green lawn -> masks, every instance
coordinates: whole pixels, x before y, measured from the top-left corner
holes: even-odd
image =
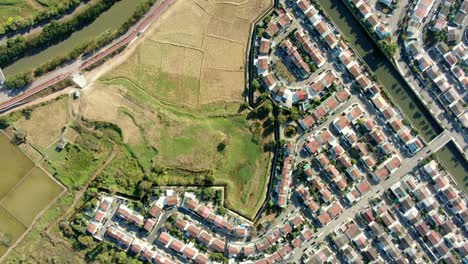
[[[40,212],[62,192],[62,188],[52,179],[36,166],[17,186],[2,199],[1,203],[8,211],[16,216],[24,224],[30,225],[35,217]]]
[[[0,24],[1,24],[5,22],[10,18],[17,17],[31,17],[39,11],[27,2],[29,1],[23,0],[0,0]]]
[[[266,188],[267,171],[270,160],[270,154],[263,151],[263,145],[254,143],[250,129],[251,121],[247,121],[247,111],[241,114],[237,113],[240,104],[223,104],[207,106],[198,111],[164,103],[151,97],[143,88],[124,78],[103,81],[108,85],[124,86],[127,90],[124,96],[130,101],[143,108],[149,109],[159,117],[158,123],[147,121],[145,116],[138,115],[138,120],[141,125],[140,133],[147,143],[143,145],[127,145],[129,153],[122,155],[109,166],[102,175],[101,182],[108,186],[125,186],[121,191],[132,192],[131,184],[145,178],[160,185],[185,185],[202,184],[207,178],[214,177],[214,183],[227,186],[227,204],[230,208],[252,217],[263,201]],[[156,142],[148,133],[151,126],[156,126],[160,136]],[[227,148],[223,151],[218,151],[218,143],[227,142]],[[125,109],[124,113],[138,113],[138,109]],[[148,147],[149,142],[154,142],[154,147]]]
[[[55,150],[55,145],[52,146],[46,151],[48,158],[46,162],[46,166],[51,173],[65,185],[70,188],[79,188],[84,185],[92,174],[105,160],[112,148],[112,144],[107,138],[99,138],[92,133],[81,131],[80,135],[77,139],[75,143],[68,144],[60,153]]]

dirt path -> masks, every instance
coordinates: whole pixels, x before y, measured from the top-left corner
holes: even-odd
[[[35,1],[37,0],[27,0],[28,4],[35,9],[39,11],[41,11],[45,8],[42,5],[37,2]]]
[[[115,143],[111,152],[106,160],[98,170],[90,177],[86,183],[81,189],[81,190],[75,193],[75,197],[72,203],[64,213],[54,221],[47,226],[45,230],[45,233],[52,242],[60,242],[66,245],[71,248],[73,247],[69,242],[62,238],[54,236],[50,232],[52,228],[65,218],[73,211],[80,200],[89,186],[97,176],[101,173],[103,169],[105,169],[114,158],[119,154],[120,150],[119,146]]]

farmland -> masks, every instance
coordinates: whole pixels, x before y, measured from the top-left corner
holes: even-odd
[[[120,186],[130,175],[155,182],[159,185],[172,184],[201,184],[213,177],[214,183],[228,186],[227,201],[228,206],[252,217],[260,205],[264,195],[270,154],[263,149],[263,144],[272,139],[269,133],[259,142],[253,143],[251,129],[253,123],[265,120],[247,120],[247,113],[239,113],[239,104],[243,101],[245,56],[250,22],[272,3],[259,1],[226,4],[202,1],[177,1],[171,11],[163,15],[158,22],[159,26],[149,31],[146,38],[129,57],[125,62],[113,69],[82,98],[86,104],[84,115],[86,119],[115,123],[122,131],[124,143],[138,162],[133,161],[128,155],[122,155],[109,166],[100,177],[106,186]],[[224,141],[229,142],[226,151],[218,151],[217,146]],[[127,171],[122,168],[132,168]]]
[[[272,3],[268,0],[226,2],[196,1],[176,1],[171,9],[159,18],[157,25],[146,32],[144,40],[140,41],[123,63],[113,68],[83,91],[79,100],[73,101],[66,98],[51,101],[34,108],[28,117],[14,112],[12,126],[26,132],[31,143],[47,157],[40,163],[57,179],[69,188],[70,192],[49,209],[6,260],[13,262],[29,259],[39,262],[54,261],[79,263],[81,259],[62,243],[56,244],[44,235],[43,230],[70,206],[75,196],[89,181],[91,176],[97,176],[90,186],[106,188],[110,191],[139,196],[143,194],[142,183],[157,185],[221,185],[226,187],[225,203],[228,207],[249,217],[253,217],[265,198],[270,160],[273,135],[271,116],[260,115],[245,108],[243,94],[245,87],[245,55],[251,21]],[[30,188],[32,179],[26,178],[14,189],[25,191]],[[56,148],[61,134],[70,142],[59,153]],[[5,200],[10,208],[18,204],[18,196],[9,194]],[[18,210],[17,217],[23,221],[31,221],[31,216]],[[61,236],[57,223],[51,230],[55,236]],[[32,205],[42,204],[43,200],[30,201]],[[113,159],[108,159],[113,151],[117,153]],[[52,115],[57,118],[46,118]]]
[[[0,3],[0,23],[4,23],[6,21],[11,17],[31,17],[35,13],[42,10],[40,9],[44,8],[39,4],[33,0],[32,1],[22,0],[2,0]]]
[[[215,115],[207,115],[204,111],[196,112],[166,105],[146,95],[143,89],[124,79],[116,79],[96,84],[93,89],[83,95],[83,99],[86,103],[84,114],[85,119],[104,121],[117,124],[123,134],[123,142],[132,155],[122,154],[109,165],[98,178],[104,186],[117,188],[117,190],[131,194],[136,194],[135,187],[128,184],[129,179],[136,181],[146,179],[159,185],[185,185],[202,184],[212,177],[215,183],[227,186],[227,202],[230,207],[238,210],[249,216],[253,215],[259,207],[266,188],[266,168],[269,163],[270,153],[263,151],[263,144],[272,138],[270,134],[258,143],[253,142],[253,135],[250,131],[253,122],[247,119],[247,113],[235,114],[233,109],[229,116],[216,116],[226,110],[235,107],[229,106],[211,109]],[[218,146],[223,141],[227,146],[224,151],[219,151]],[[236,111],[240,107],[236,104]]]
[[[0,162],[0,170],[2,171],[0,195],[0,255],[3,255],[6,251],[23,233],[33,222],[34,218],[51,202],[62,192],[62,188],[35,165],[11,143],[5,135],[0,134],[0,148],[2,151],[2,159]]]

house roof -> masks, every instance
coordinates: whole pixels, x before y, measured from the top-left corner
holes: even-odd
[[[176,239],[173,239],[170,245],[170,248],[175,251],[178,252],[182,252],[182,248],[184,247],[184,243],[183,243],[180,241]]]
[[[220,252],[224,252],[225,244],[226,243],[217,238],[215,238],[212,243],[211,246],[215,251]]]
[[[188,224],[187,221],[181,218],[177,218],[175,222],[175,226],[180,229],[182,230],[186,230],[184,229],[186,228]]]
[[[327,211],[328,214],[333,218],[337,216],[342,213],[343,208],[339,202],[334,202],[331,206]]]
[[[197,238],[201,231],[201,228],[198,227],[192,224],[190,224],[188,228],[187,229],[187,230],[192,237]]]
[[[198,240],[208,245],[213,238],[214,237],[207,232],[208,231],[202,230],[198,237]]]
[[[171,238],[168,233],[164,232],[163,232],[159,235],[158,240],[161,244],[166,245],[170,242]]]
[[[322,226],[324,226],[331,221],[331,219],[330,215],[326,212],[325,212],[321,214],[317,217],[319,222],[320,222]]]
[[[155,203],[150,207],[150,208],[149,212],[151,216],[155,217],[153,218],[158,218],[161,213],[162,209],[160,206]]]
[[[268,54],[270,47],[270,41],[268,39],[262,38],[260,45],[260,46],[259,50],[261,54]]]
[[[195,263],[200,264],[205,264],[209,262],[208,256],[207,258],[204,254],[198,253],[195,259]]]

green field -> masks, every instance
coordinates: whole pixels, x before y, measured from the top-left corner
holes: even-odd
[[[67,187],[74,189],[78,189],[84,185],[92,174],[103,162],[110,152],[113,144],[106,138],[98,138],[95,134],[84,131],[80,131],[79,135],[74,143],[70,143],[60,153],[55,150],[56,144],[47,149],[46,151],[48,158],[45,165],[50,172]],[[75,128],[69,128],[72,130]]]
[[[34,7],[36,6],[31,5],[28,0],[0,0],[0,24],[6,22],[9,18],[18,17],[31,17],[40,10]]]
[[[54,7],[61,3],[61,0],[0,0],[0,24],[4,23],[16,17],[20,17],[26,19],[32,18],[38,13]]]
[[[4,134],[0,134],[0,148],[1,152],[0,169],[2,173],[2,177],[0,177],[0,256],[5,253],[9,245],[13,244],[17,239],[33,221],[37,214],[43,210],[63,190],[60,186],[50,178],[40,169],[34,166],[33,162],[30,160],[14,146]]]
[[[147,94],[145,89],[123,78],[102,81],[106,85],[94,88],[105,92],[91,93],[88,98],[95,106],[87,109],[97,120],[116,123],[122,131],[125,138],[129,138],[122,148],[121,154],[108,165],[99,176],[97,180],[102,186],[130,194],[138,194],[137,184],[143,180],[162,185],[187,185],[214,184],[227,186],[226,202],[229,207],[250,217],[254,215],[263,201],[266,189],[267,171],[271,154],[263,150],[263,143],[272,139],[272,134],[267,134],[265,138],[259,135],[259,142],[255,143],[250,128],[253,122],[261,122],[260,120],[247,120],[248,110],[238,114],[239,103],[206,105],[203,109],[195,110],[161,102]],[[104,112],[101,108],[101,100],[113,101],[116,113]],[[228,146],[221,152],[217,146],[223,141]],[[124,122],[124,117],[129,117],[135,124]],[[116,99],[108,98],[110,92]],[[115,115],[121,118],[109,118]],[[108,111],[109,106],[102,107]],[[118,97],[115,91],[120,91]]]
[[[20,150],[10,143],[9,139],[4,135],[0,133],[0,147],[2,160],[1,158],[0,163],[0,170],[2,173],[2,177],[0,177],[0,199],[2,199],[15,184],[27,173],[31,170],[34,166],[33,162],[26,157]]]
[[[48,237],[44,235],[44,231],[47,226],[63,214],[63,212],[69,208],[73,200],[73,196],[70,192],[58,199],[57,203],[45,212],[43,216],[38,220],[31,230],[6,258],[4,262],[7,263],[48,263],[52,262],[57,263],[71,263],[76,264],[85,262],[73,249],[68,247],[62,243],[53,243]],[[57,235],[58,227],[51,230],[54,235]],[[4,223],[0,223],[0,229],[3,224]]]
[[[62,192],[62,188],[58,185],[49,177],[45,176],[44,172],[36,167],[21,180],[21,182],[4,197],[1,203],[6,209],[14,215],[23,223],[30,225],[38,213],[44,208]]]
[[[19,221],[2,207],[0,207],[0,257],[7,251],[8,247],[12,245],[23,233],[27,228]]]

